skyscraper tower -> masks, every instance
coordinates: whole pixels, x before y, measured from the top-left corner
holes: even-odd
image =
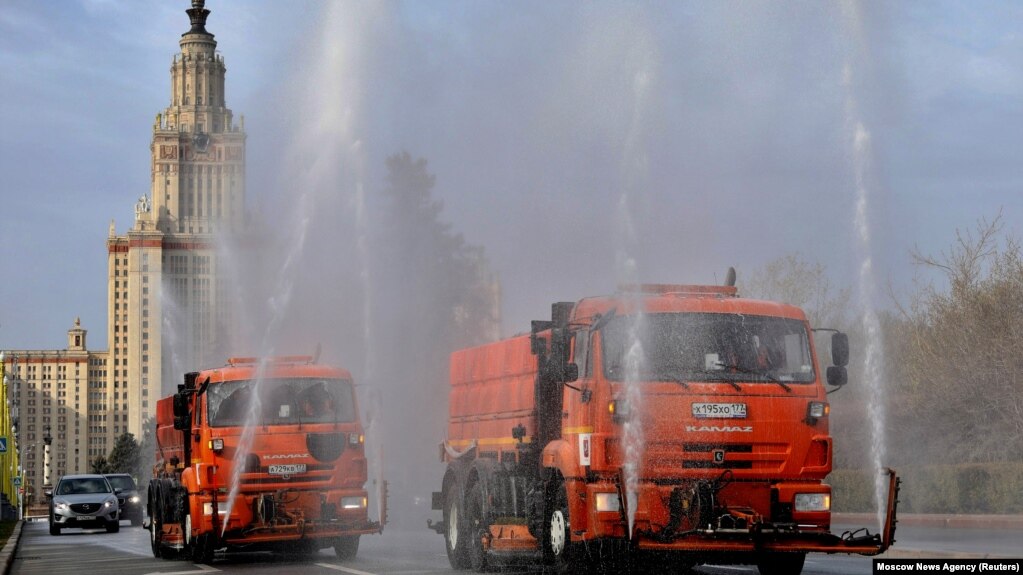
[[[244,118],[236,125],[233,112],[226,105],[225,63],[213,35],[205,29],[209,12],[203,0],[192,0],[188,14],[191,27],[179,39],[180,53],[175,54],[170,69],[170,104],[155,118],[151,148],[151,190],[136,201],[134,223],[126,235],[118,236],[112,221],[108,239],[108,366],[105,390],[94,390],[104,400],[90,425],[89,459],[109,453],[117,436],[127,431],[141,438],[145,420],[153,415],[157,399],[174,389],[184,373],[224,359],[217,343],[233,321],[219,270],[215,236],[240,229],[244,221],[245,177],[245,147]]]

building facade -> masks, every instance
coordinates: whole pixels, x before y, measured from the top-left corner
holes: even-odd
[[[100,429],[93,457],[108,453],[117,437],[126,430],[141,438],[146,421],[155,411],[156,400],[174,390],[183,373],[223,360],[220,343],[232,322],[231,311],[226,301],[215,236],[239,230],[245,219],[245,136],[243,120],[236,124],[232,110],[226,106],[225,60],[216,50],[217,42],[204,26],[210,12],[201,0],[194,0],[187,13],[192,27],[179,40],[180,52],[173,57],[170,70],[170,103],[155,119],[151,147],[151,190],[136,202],[134,223],[125,235],[118,235],[112,222],[108,239],[108,344],[110,364],[106,384],[107,401],[101,408],[108,425]]]
[[[17,449],[20,469],[18,473],[29,503],[44,503],[42,486],[63,474],[90,472],[93,451],[99,448],[91,433],[109,424],[100,408],[108,400],[106,388],[108,353],[104,351],[92,352],[87,349],[87,332],[76,318],[73,326],[67,333],[67,348],[60,350],[6,350],[3,354],[4,387],[11,421],[11,430],[17,438],[8,438],[7,449]],[[46,466],[47,451],[50,461],[49,470]],[[109,449],[100,453],[106,455]]]
[[[188,14],[190,27],[181,37],[170,67],[169,105],[160,112],[152,125],[150,190],[136,201],[134,219],[126,233],[118,235],[114,221],[110,223],[108,237],[107,351],[88,351],[85,331],[77,320],[69,332],[66,350],[9,350],[4,353],[7,399],[16,427],[25,485],[35,487],[33,502],[40,496],[45,472],[43,438],[51,438],[51,480],[65,473],[88,472],[96,458],[109,455],[118,437],[128,431],[141,441],[159,398],[172,392],[185,372],[224,361],[223,339],[233,322],[215,239],[240,230],[245,220],[245,137],[243,117],[237,123],[226,99],[226,66],[213,35],[205,29],[208,11],[203,0],[192,0]]]

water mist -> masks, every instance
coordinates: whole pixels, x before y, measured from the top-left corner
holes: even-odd
[[[874,488],[877,507],[877,525],[883,525],[887,490],[886,478],[880,471],[885,465],[886,456],[884,400],[885,396],[882,362],[883,341],[880,323],[875,307],[876,295],[876,280],[873,268],[871,233],[869,214],[871,192],[869,184],[871,151],[870,134],[860,117],[855,88],[854,63],[864,58],[860,56],[847,61],[843,74],[846,91],[845,109],[847,132],[851,139],[852,160],[856,198],[856,210],[853,223],[856,229],[860,261],[858,298],[860,307],[861,323],[866,342],[863,364],[863,371],[868,389],[868,415],[871,433],[871,461],[876,471]],[[858,49],[861,45],[863,36],[857,3],[851,1],[843,4],[844,22],[853,44]]]
[[[638,248],[633,211],[647,168],[646,155],[640,144],[642,117],[651,81],[650,60],[645,52],[633,79],[633,112],[623,156],[624,189],[618,205],[618,251],[616,255],[616,273],[620,284],[636,285],[641,282],[637,261],[633,255]],[[640,294],[625,295],[633,300],[627,304],[632,310],[628,332],[623,386],[624,398],[629,406],[629,414],[623,425],[624,492],[626,499],[629,538],[633,537],[645,443],[642,421],[643,401],[641,378],[646,361],[640,335],[645,323]]]
[[[246,459],[251,451],[256,429],[259,423],[261,410],[261,389],[266,377],[268,366],[268,359],[276,353],[274,345],[281,327],[291,311],[291,303],[296,281],[300,276],[297,269],[305,246],[309,222],[309,217],[301,217],[297,226],[293,228],[295,232],[291,245],[280,272],[276,276],[279,284],[273,295],[266,301],[270,316],[259,348],[261,360],[253,384],[253,391],[242,434],[233,460],[225,518],[229,518],[240,488],[241,475],[245,468]],[[301,214],[310,213],[310,201],[307,195],[303,195],[299,204]],[[221,536],[227,529],[228,521],[224,521]]]

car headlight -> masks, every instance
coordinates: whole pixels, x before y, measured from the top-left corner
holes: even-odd
[[[367,498],[363,496],[351,496],[347,497],[342,497],[341,502],[341,507],[344,509],[356,509],[365,508],[367,505]]]
[[[116,506],[117,502],[115,498],[114,500],[108,500],[104,501],[103,506],[106,509]]]
[[[795,511],[800,512],[818,512],[830,510],[830,494],[822,493],[800,493],[795,495],[794,504]]]
[[[137,503],[140,501],[140,497],[136,495],[137,496],[131,496],[128,500],[132,503]]]
[[[69,507],[68,503],[67,503],[63,501],[55,501],[54,503],[56,511],[57,510],[64,511],[68,509]]]
[[[618,512],[620,509],[620,501],[617,493],[597,493],[595,499],[595,508],[597,512]]]

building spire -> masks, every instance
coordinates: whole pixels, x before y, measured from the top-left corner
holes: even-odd
[[[209,33],[205,28],[205,23],[210,11],[204,8],[205,0],[191,0],[192,8],[185,11],[189,16],[191,24],[191,29],[185,34],[204,34],[209,35]]]

